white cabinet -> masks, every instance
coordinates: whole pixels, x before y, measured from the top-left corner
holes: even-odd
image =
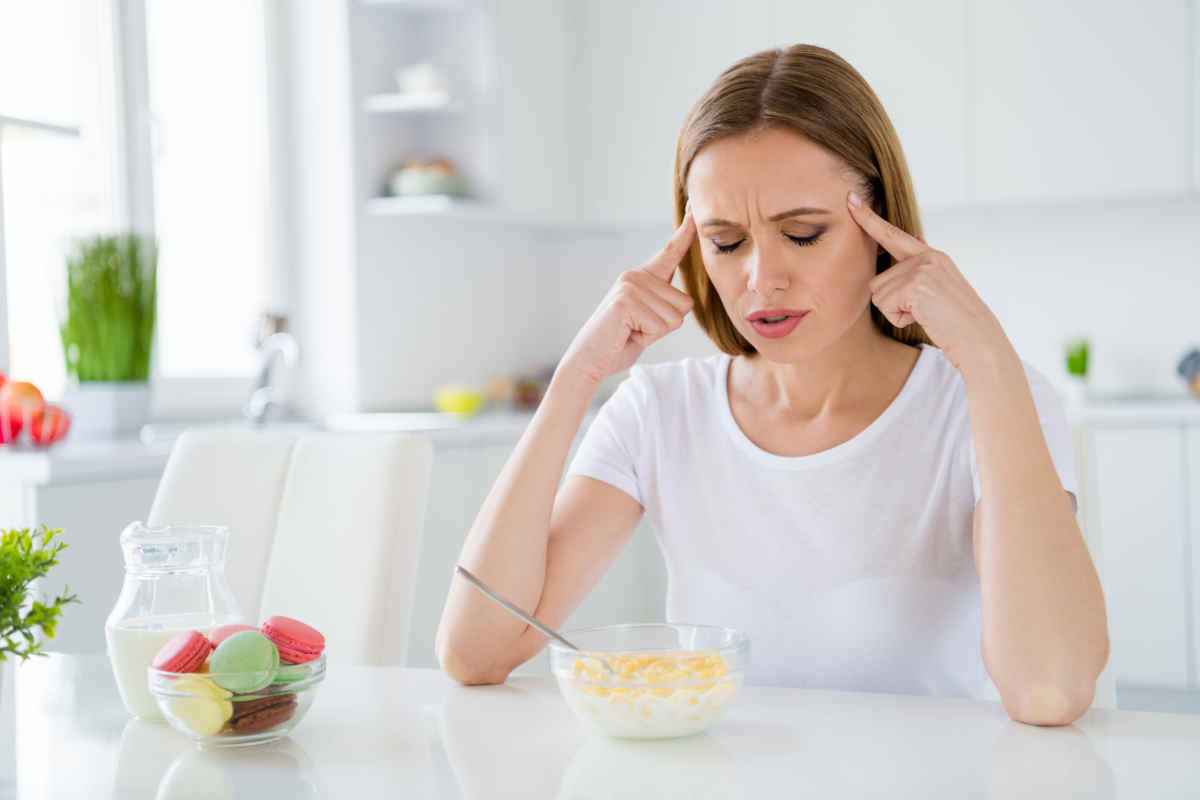
[[[1189,651],[1190,594],[1196,590],[1196,576],[1188,561],[1188,493],[1181,427],[1176,426],[1097,428],[1090,433],[1090,448],[1095,490],[1088,516],[1101,527],[1102,573],[1108,608],[1112,666],[1119,685],[1173,689],[1186,689],[1195,680],[1193,656]],[[1190,435],[1193,449],[1197,440],[1196,427]]]
[[[969,44],[971,168],[975,201],[1054,200],[1186,192],[1190,186],[1189,93],[1191,76],[1188,3],[1178,0],[1156,0],[1134,6],[1078,0],[1050,3],[1029,0],[999,3],[969,2]]]
[[[574,179],[574,162],[569,156],[567,100],[575,88],[568,82],[572,34],[568,26],[568,11],[562,0],[524,0],[518,3],[501,1],[494,4],[494,21],[497,75],[495,80],[499,118],[496,146],[497,201],[507,217],[555,223],[576,221],[578,200]]]
[[[64,608],[55,638],[44,643],[47,650],[63,652],[101,652],[105,650],[104,623],[120,592],[124,569],[118,536],[129,522],[147,517],[158,483],[158,476],[132,477],[37,485],[5,484],[0,494],[0,513],[3,527],[35,527],[40,524],[63,529],[61,540],[68,545],[60,555],[58,563],[36,589],[41,595],[52,597],[68,587],[81,601]]]
[[[1050,202],[1186,193],[1200,187],[1200,65],[1191,43],[1200,36],[1200,18],[1185,0],[1153,0],[1136,8],[1076,0],[1047,4],[1029,0],[1001,3],[936,0],[902,4],[863,0],[835,4],[781,0],[761,0],[734,7],[722,2],[565,0],[579,46],[568,84],[568,126],[583,221],[643,225],[669,220],[674,145],[685,113],[722,70],[740,58],[763,49],[807,42],[831,48],[860,71],[879,96],[899,134],[923,209],[1028,201]]]
[[[1190,580],[1191,621],[1189,641],[1191,648],[1191,661],[1192,679],[1196,684],[1195,688],[1200,689],[1200,425],[1186,428],[1185,439],[1185,461],[1187,482],[1184,487],[1187,497],[1189,532],[1189,561],[1188,568]]]
[[[571,136],[578,146],[573,156],[579,164],[580,215],[586,222],[672,226],[672,175],[677,137],[689,108],[725,68],[737,60],[769,45],[768,16],[760,3],[735,7],[719,0],[614,0],[603,2],[577,2],[572,3],[580,33],[578,71],[572,80]]]
[[[794,2],[775,0],[770,5],[772,46],[785,47],[802,41],[834,50],[860,72],[878,95],[899,136],[922,208],[958,206],[967,200],[967,134],[965,110],[967,102],[966,4],[958,0],[934,0],[918,3],[896,3],[883,0],[856,0],[840,3]]]
[[[1193,28],[1191,36],[1193,55],[1193,69],[1191,75],[1191,83],[1192,91],[1191,106],[1193,116],[1191,130],[1193,135],[1191,144],[1192,148],[1192,192],[1200,194],[1200,5],[1193,0],[1192,7],[1192,15]]]

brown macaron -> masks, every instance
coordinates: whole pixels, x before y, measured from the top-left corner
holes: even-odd
[[[233,704],[233,714],[227,724],[227,730],[237,734],[247,734],[265,731],[291,718],[296,711],[297,703],[296,694],[287,694],[273,695],[244,700],[236,700],[236,694]]]

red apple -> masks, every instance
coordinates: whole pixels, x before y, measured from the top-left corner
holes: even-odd
[[[0,445],[5,444],[9,444],[15,442],[19,436],[23,427],[23,422],[22,417],[9,414],[5,408],[0,407]]]
[[[27,414],[31,414],[45,405],[43,396],[39,389],[32,383],[23,381],[9,381],[0,386],[0,406],[23,418]]]
[[[34,445],[47,446],[59,441],[66,435],[70,426],[70,416],[62,407],[47,403],[44,407],[34,412],[30,419],[29,436]]]
[[[0,443],[10,443],[15,441],[34,413],[44,407],[45,403],[43,396],[34,384],[21,381],[7,381],[0,388]]]

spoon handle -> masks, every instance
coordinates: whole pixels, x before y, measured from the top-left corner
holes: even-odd
[[[579,651],[577,647],[549,628],[494,592],[468,571],[460,565],[456,565],[456,571],[478,588],[482,592],[514,615],[533,626],[546,635],[555,639],[573,650]]]

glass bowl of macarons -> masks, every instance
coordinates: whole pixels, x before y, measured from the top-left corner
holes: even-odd
[[[164,717],[173,728],[204,746],[238,746],[272,741],[288,734],[305,716],[325,675],[325,637],[313,627],[291,617],[271,616],[258,627],[242,624],[223,625],[206,632],[195,630],[182,632],[164,644],[148,669],[148,687]]]

